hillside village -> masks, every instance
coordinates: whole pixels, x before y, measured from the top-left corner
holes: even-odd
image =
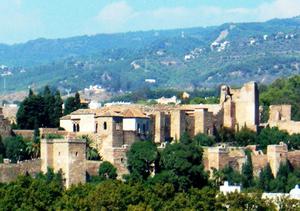
[[[97,175],[97,170],[103,161],[108,161],[116,167],[120,180],[124,174],[128,174],[127,161],[127,154],[133,144],[137,142],[154,142],[159,149],[163,149],[169,144],[179,142],[184,134],[193,137],[202,134],[213,137],[220,129],[224,128],[238,132],[245,128],[256,133],[263,128],[270,127],[277,127],[281,130],[285,130],[290,134],[300,134],[300,122],[291,120],[291,105],[270,105],[269,110],[269,122],[260,124],[259,92],[256,82],[248,82],[239,89],[234,89],[227,86],[221,86],[220,95],[220,102],[216,104],[201,104],[189,105],[185,104],[173,105],[162,105],[114,104],[94,109],[79,109],[60,118],[59,126],[63,130],[56,128],[39,128],[41,139],[40,147],[40,158],[32,160],[21,161],[16,164],[10,163],[9,159],[4,159],[4,164],[0,164],[1,173],[0,182],[12,181],[20,174],[29,174],[34,175],[39,172],[47,172],[47,168],[51,168],[56,172],[62,170],[66,187],[77,184],[86,182],[86,175]],[[250,151],[254,174],[258,175],[269,164],[275,178],[281,165],[288,162],[295,168],[300,167],[300,150],[290,150],[285,143],[275,140],[280,144],[268,145],[266,151],[259,150],[255,145],[248,145],[244,147],[235,147],[228,143],[217,143],[213,146],[203,146],[203,161],[204,169],[212,174],[216,170],[221,170],[229,166],[238,171],[242,171],[242,167],[246,164],[248,159],[247,154]],[[90,145],[97,150],[101,157],[102,161],[95,161],[87,160],[86,149],[86,140],[81,137],[88,137],[91,141]],[[0,120],[2,137],[8,137],[11,131],[10,121],[5,119],[1,109]],[[34,137],[34,130],[19,130],[13,129],[13,133],[27,137]]]

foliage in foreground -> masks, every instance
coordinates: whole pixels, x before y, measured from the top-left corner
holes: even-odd
[[[50,175],[45,175],[34,179],[29,176],[21,176],[13,183],[0,185],[0,209],[3,210],[99,210],[229,210],[243,210],[248,207],[251,210],[274,210],[274,204],[260,198],[260,194],[239,194],[235,193],[225,196],[220,194],[214,189],[207,187],[201,189],[195,188],[191,188],[186,192],[176,191],[172,184],[163,184],[147,185],[140,183],[132,184],[128,184],[115,180],[106,180],[96,185],[87,184],[74,186],[67,190],[63,188],[60,177],[50,173]]]

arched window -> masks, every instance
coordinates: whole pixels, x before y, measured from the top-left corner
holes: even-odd
[[[80,127],[79,124],[77,124],[76,129],[77,133],[78,132],[80,131]]]
[[[99,131],[98,130],[98,123],[96,123],[95,128],[95,132]]]
[[[140,124],[138,122],[137,126],[137,130],[139,134],[140,132]]]
[[[107,130],[107,122],[104,122],[103,125],[103,129],[106,130]]]
[[[76,124],[73,124],[73,132],[76,132]]]
[[[146,131],[146,126],[147,125],[143,124],[143,133],[147,132]]]

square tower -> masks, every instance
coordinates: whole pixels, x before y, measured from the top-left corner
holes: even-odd
[[[52,168],[55,172],[62,171],[65,185],[68,189],[72,184],[86,183],[86,142],[83,140],[71,138],[67,138],[63,139],[41,139],[41,157],[42,163],[41,168],[42,172],[46,173],[48,168]]]
[[[270,165],[272,172],[275,178],[277,175],[278,171],[281,164],[285,164],[287,161],[288,149],[286,144],[282,142],[281,141],[279,145],[268,145],[267,150],[267,155],[268,161]]]

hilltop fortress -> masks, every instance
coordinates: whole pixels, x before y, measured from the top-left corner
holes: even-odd
[[[258,91],[256,82],[249,82],[240,89],[233,89],[227,86],[221,86],[220,104],[180,105],[155,105],[151,106],[135,105],[114,105],[105,107],[98,109],[81,109],[61,118],[60,122],[60,126],[70,133],[76,133],[77,136],[84,135],[88,135],[93,141],[94,146],[100,153],[103,159],[109,161],[119,168],[126,163],[126,153],[131,145],[138,140],[151,140],[158,144],[162,144],[168,141],[178,141],[181,136],[186,132],[192,137],[199,133],[203,133],[209,135],[213,135],[217,129],[224,127],[237,130],[243,127],[247,127],[256,132],[259,126],[259,116]]]
[[[41,143],[41,162],[35,169],[39,168],[45,172],[49,166],[56,171],[62,170],[65,176],[66,186],[85,182],[86,177],[85,173],[96,174],[99,163],[86,160],[86,147],[85,142],[77,140],[84,135],[88,136],[92,142],[92,146],[97,149],[102,159],[111,162],[118,170],[119,176],[128,173],[126,153],[135,141],[152,141],[160,147],[164,147],[166,142],[177,142],[184,133],[188,133],[192,137],[200,133],[212,135],[220,128],[226,128],[236,131],[246,127],[255,132],[261,127],[270,126],[276,126],[291,133],[300,133],[300,122],[291,121],[291,106],[285,105],[270,106],[270,116],[268,124],[260,125],[259,104],[259,94],[257,84],[253,82],[248,82],[239,89],[234,89],[227,86],[221,86],[220,95],[220,102],[216,104],[176,105],[154,105],[148,106],[135,104],[106,106],[98,109],[80,109],[60,118],[60,126],[66,130],[62,131],[51,129],[41,129],[41,137],[48,133],[55,133],[64,135],[64,139],[47,140],[43,139]],[[285,143],[277,145],[269,145],[265,154],[254,146],[242,147],[231,147],[223,144],[213,147],[204,147],[203,162],[206,170],[221,169],[228,165],[240,171],[242,166],[246,161],[245,149],[251,150],[254,173],[257,174],[269,163],[275,177],[280,164],[289,160],[292,165],[300,167],[300,151],[289,152]],[[15,131],[21,133],[23,131]]]

